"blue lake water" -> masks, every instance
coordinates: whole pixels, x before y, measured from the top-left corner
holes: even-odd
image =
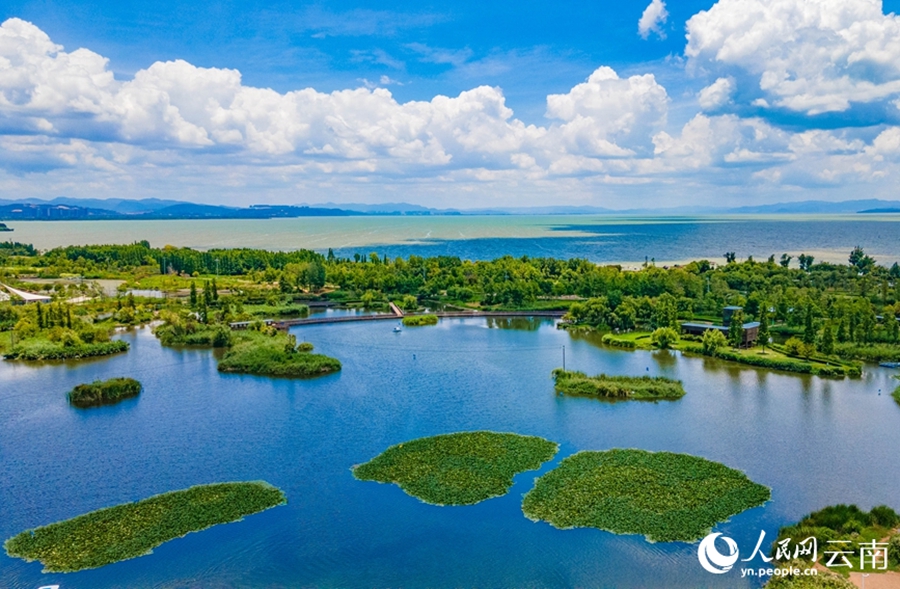
[[[5,236],[44,249],[72,244],[129,243],[144,238],[157,248],[167,244],[205,249],[224,247],[250,247],[278,250],[305,248],[325,252],[329,247],[342,256],[375,252],[392,257],[445,255],[477,260],[493,259],[505,255],[588,259],[596,262],[638,264],[653,258],[660,264],[704,258],[722,260],[725,252],[734,251],[741,260],[752,254],[757,260],[784,253],[814,255],[818,261],[845,262],[850,251],[859,244],[880,262],[890,264],[900,259],[900,215],[803,215],[676,217],[620,217],[581,215],[531,216],[338,217],[256,220],[102,221],[14,222],[15,232]]]
[[[556,330],[551,322],[460,319],[394,334],[390,321],[298,327],[293,333],[343,361],[343,372],[314,380],[285,380],[218,374],[213,351],[163,349],[147,329],[123,335],[133,346],[129,353],[108,359],[40,366],[0,362],[0,538],[103,507],[205,482],[263,479],[285,490],[290,504],[164,544],[150,555],[95,570],[65,575],[41,574],[41,566],[0,555],[0,587],[30,589],[53,583],[65,589],[220,587],[671,587],[751,587],[757,585],[734,572],[716,577],[699,568],[695,545],[676,543],[650,544],[640,537],[615,535],[592,529],[561,530],[525,519],[519,505],[538,472],[520,474],[508,495],[468,507],[434,507],[407,496],[396,486],[356,481],[349,469],[396,443],[416,437],[465,430],[486,429],[542,436],[561,443],[560,453],[543,471],[577,450],[630,447],[691,453],[724,463],[773,488],[771,503],[744,513],[715,528],[734,538],[748,557],[762,529],[773,539],[778,527],[829,503],[854,502],[865,508],[885,502],[900,508],[900,408],[889,395],[895,383],[889,370],[870,366],[860,380],[829,380],[764,371],[670,353],[630,352],[601,348],[590,338]],[[683,380],[688,394],[676,403],[612,403],[554,396],[549,372],[560,365],[565,344],[567,367],[594,373],[665,375]],[[135,376],[146,386],[140,397],[115,406],[82,411],[67,406],[64,393],[78,383],[120,375]]]

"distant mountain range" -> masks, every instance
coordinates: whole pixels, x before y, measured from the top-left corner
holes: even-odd
[[[485,209],[438,209],[405,203],[363,204],[353,203],[328,203],[312,205],[253,205],[246,208],[198,204],[173,200],[155,199],[130,200],[126,199],[84,199],[58,197],[51,200],[34,199],[8,200],[0,199],[0,221],[29,220],[202,219],[261,219],[332,216],[385,215],[419,216],[438,215],[623,215],[644,216],[789,214],[900,213],[900,201],[870,199],[835,202],[821,201],[808,201],[726,208],[688,206],[658,209],[634,209],[620,210],[588,206],[505,207]]]

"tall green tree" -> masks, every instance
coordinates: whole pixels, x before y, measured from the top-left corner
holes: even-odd
[[[764,354],[768,345],[770,336],[768,313],[768,303],[764,301],[760,309],[759,316],[758,342],[762,346]]]
[[[196,308],[198,301],[198,295],[196,285],[194,281],[191,281],[190,288],[190,304],[191,308]]]
[[[819,349],[826,355],[832,355],[834,352],[834,346],[835,342],[834,331],[831,321],[826,321],[823,328]]]
[[[806,311],[804,319],[804,330],[801,340],[806,344],[815,344],[816,332],[813,320],[813,306],[811,301],[807,301],[806,306]]]
[[[739,347],[743,344],[744,332],[743,324],[744,322],[744,315],[742,310],[738,310],[733,313],[730,321],[728,333],[728,339],[730,344],[734,347]]]

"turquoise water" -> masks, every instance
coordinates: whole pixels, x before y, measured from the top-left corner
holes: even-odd
[[[196,484],[233,480],[266,480],[286,491],[289,505],[167,543],[150,555],[95,570],[65,575],[42,574],[40,565],[0,556],[0,587],[31,589],[53,583],[65,589],[225,587],[754,587],[736,573],[711,576],[697,564],[695,544],[657,544],[591,529],[560,530],[524,519],[519,504],[538,472],[519,474],[509,495],[469,507],[434,507],[407,496],[395,486],[356,481],[349,470],[395,443],[420,436],[482,428],[542,436],[562,444],[557,460],[579,450],[630,447],[691,453],[735,467],[773,489],[771,503],[736,516],[716,529],[734,538],[747,557],[762,529],[771,541],[778,527],[828,503],[855,502],[866,509],[881,502],[900,506],[900,408],[891,398],[891,371],[872,366],[860,380],[829,380],[763,371],[670,353],[630,352],[600,348],[589,336],[574,337],[545,321],[491,321],[465,318],[393,334],[391,321],[299,327],[293,333],[343,361],[342,373],[304,382],[218,374],[213,351],[163,349],[147,329],[123,335],[134,346],[128,354],[106,359],[38,367],[0,362],[0,506],[0,537],[106,506]],[[549,373],[560,364],[564,344],[568,367],[592,373],[659,374],[683,380],[688,394],[677,403],[612,403],[554,396]],[[135,376],[146,385],[141,397],[108,407],[81,412],[65,405],[64,393],[77,383],[121,375]]]
[[[127,243],[146,238],[156,248],[167,244],[205,249],[217,247],[247,247],[283,250],[306,248],[324,252],[329,248],[344,256],[375,251],[392,257],[400,255],[448,255],[471,259],[493,259],[504,255],[537,257],[586,258],[596,262],[638,264],[653,257],[660,264],[703,258],[722,260],[726,251],[735,251],[741,260],[750,254],[760,260],[772,255],[809,253],[821,261],[844,262],[854,246],[861,245],[881,262],[900,261],[900,215],[764,216],[638,218],[560,215],[552,216],[341,217],[253,220],[14,222],[15,231],[3,238],[29,243],[43,249],[72,244]]]

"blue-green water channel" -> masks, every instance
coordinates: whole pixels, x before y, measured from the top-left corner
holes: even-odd
[[[748,557],[762,529],[771,542],[778,527],[828,503],[855,502],[866,508],[884,502],[900,508],[900,409],[889,395],[894,383],[887,369],[870,368],[861,380],[827,380],[763,371],[674,354],[609,350],[555,329],[549,321],[443,320],[438,326],[392,332],[392,321],[299,327],[294,333],[344,362],[342,373],[306,382],[218,374],[213,351],[163,349],[147,329],[123,335],[133,346],[126,355],[94,361],[40,366],[0,362],[0,538],[99,508],[201,483],[263,479],[285,490],[289,505],[167,543],[148,556],[73,575],[41,574],[41,565],[0,556],[0,587],[30,589],[53,583],[64,589],[219,587],[754,587],[734,571],[717,577],[700,569],[694,544],[649,544],[641,537],[615,535],[593,529],[561,530],[525,519],[520,510],[521,495],[529,490],[536,472],[519,475],[509,495],[468,507],[434,507],[407,496],[396,486],[355,481],[349,469],[394,444],[411,438],[461,430],[487,429],[543,436],[561,444],[560,454],[545,470],[576,450],[627,447],[685,452],[722,462],[773,488],[772,501],[719,526]],[[660,374],[683,380],[688,395],[676,403],[612,403],[554,396],[549,373],[561,364],[564,344],[568,367],[592,373]],[[82,411],[67,407],[64,393],[77,383],[121,375],[138,377],[146,386],[142,396],[115,406]]]

